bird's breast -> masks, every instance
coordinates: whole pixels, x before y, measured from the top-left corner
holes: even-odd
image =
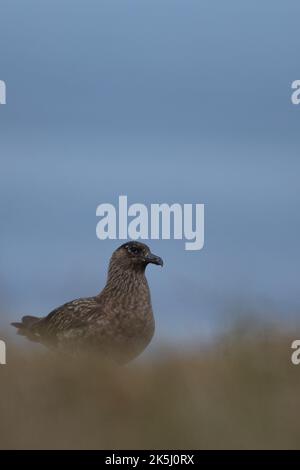
[[[149,289],[145,276],[142,276],[137,279],[120,278],[118,283],[109,283],[100,296],[99,300],[103,314],[102,318],[105,318],[105,333],[107,341],[111,348],[121,352],[121,356],[125,358],[125,362],[137,356],[144,350],[151,340],[154,333],[155,325]]]
[[[111,298],[109,304],[107,304],[105,309],[108,313],[107,316],[109,327],[113,337],[110,339],[116,348],[121,350],[124,357],[132,359],[140,354],[150,342],[153,336],[155,328],[155,323],[150,298],[141,300],[141,297],[132,296],[129,298],[123,298],[122,303],[119,299],[114,302]]]

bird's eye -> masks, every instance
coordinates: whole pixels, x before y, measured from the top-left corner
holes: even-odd
[[[134,246],[133,247],[129,247],[129,252],[136,255],[137,254],[140,252],[140,249]]]

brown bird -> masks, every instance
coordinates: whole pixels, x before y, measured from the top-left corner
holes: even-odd
[[[65,352],[76,353],[86,351],[90,351],[112,359],[119,363],[125,363],[137,357],[146,347],[153,337],[155,325],[152,309],[150,293],[145,273],[146,266],[150,263],[163,266],[163,260],[152,253],[147,245],[136,241],[131,241],[120,246],[113,254],[110,261],[106,285],[102,291],[96,296],[74,300],[63,305],[52,311],[45,317],[23,316],[22,322],[12,323],[18,330],[18,334],[25,336],[31,340]]]

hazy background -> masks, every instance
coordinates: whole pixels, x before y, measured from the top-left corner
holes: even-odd
[[[148,271],[157,323],[156,343],[167,340],[185,345],[194,339],[209,337],[230,322],[232,314],[247,315],[249,308],[264,319],[271,316],[287,324],[296,320],[299,309],[299,202],[299,135],[300,109],[290,103],[291,82],[299,78],[299,2],[183,0],[120,1],[0,0],[1,19],[0,36],[0,78],[7,83],[7,105],[0,107],[0,288],[2,312],[1,327],[22,314],[43,315],[69,299],[96,294],[104,284],[108,260],[119,241],[99,241],[96,237],[96,206],[103,202],[117,203],[118,195],[127,193],[130,203],[206,203],[205,248],[198,252],[185,252],[183,241],[150,241],[153,251],[164,258],[164,270],[149,267]]]

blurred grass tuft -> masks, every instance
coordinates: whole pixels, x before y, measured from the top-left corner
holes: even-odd
[[[102,363],[94,358],[71,360],[41,350],[29,351],[13,346],[8,348],[7,366],[0,366],[0,448],[5,449],[62,449],[66,448],[81,449],[164,449],[291,448],[300,448],[300,422],[298,415],[300,400],[300,368],[291,364],[291,343],[296,335],[266,329],[243,332],[240,327],[215,340],[210,345],[187,352],[168,351],[146,360],[121,368]]]

